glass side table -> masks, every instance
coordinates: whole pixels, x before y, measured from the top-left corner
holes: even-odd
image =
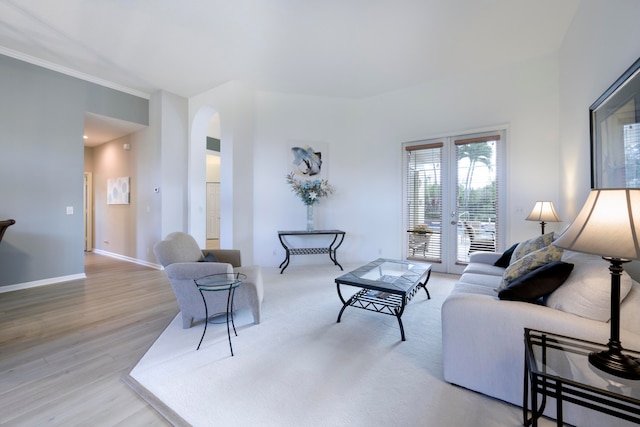
[[[230,316],[235,336],[237,334],[233,318],[233,301],[235,293],[235,289],[241,285],[246,279],[246,275],[239,273],[222,273],[205,276],[194,281],[202,297],[205,309],[205,323],[203,333],[197,348],[198,351],[206,333],[209,317],[207,304],[204,296],[204,292],[216,292],[227,291],[226,317],[227,331],[231,355],[234,356],[233,352],[230,333],[229,320]]]
[[[563,426],[563,402],[569,402],[636,423],[640,423],[640,381],[629,380],[611,375],[599,370],[591,365],[588,360],[589,352],[606,350],[606,345],[541,331],[525,328],[525,361],[523,403],[523,425],[537,427],[537,421],[544,411],[547,397],[556,399],[557,425]],[[625,349],[624,353],[634,357],[640,357],[640,353]],[[528,409],[529,401],[528,396],[531,392],[531,418]],[[538,406],[538,396],[542,399]]]

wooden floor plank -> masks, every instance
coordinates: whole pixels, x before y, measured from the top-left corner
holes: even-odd
[[[87,279],[0,294],[0,425],[137,425],[162,426],[170,424],[120,380],[135,364],[178,312],[177,303],[164,272],[127,262],[87,252],[85,258]]]

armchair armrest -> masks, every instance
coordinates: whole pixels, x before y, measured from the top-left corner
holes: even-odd
[[[231,264],[234,268],[241,266],[241,255],[240,250],[236,249],[206,249],[202,250],[204,257],[209,253],[212,253],[218,261],[218,262]]]
[[[233,273],[232,265],[228,263],[216,262],[185,262],[183,263],[173,263],[166,267],[166,273],[169,279],[182,280],[194,280],[208,275],[226,273]]]

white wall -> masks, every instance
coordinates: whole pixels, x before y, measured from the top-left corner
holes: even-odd
[[[148,171],[150,177],[144,189],[145,194],[150,194],[161,206],[162,217],[158,240],[162,239],[172,231],[187,231],[187,183],[188,121],[188,100],[179,96],[162,91],[153,95],[150,105],[150,127],[155,133],[157,139],[155,143],[156,149],[152,154],[161,158],[153,164],[157,167],[160,163],[160,169]],[[152,193],[154,187],[159,187],[159,193]]]
[[[285,175],[290,172],[290,148],[292,143],[307,143],[313,147],[315,143],[328,144],[328,151],[322,153],[323,168],[327,167],[329,172],[328,181],[338,190],[330,198],[321,200],[316,207],[316,227],[326,229],[342,229],[348,231],[348,237],[339,252],[339,261],[360,259],[357,227],[358,218],[352,215],[358,204],[362,203],[362,197],[353,198],[352,190],[360,187],[362,164],[368,154],[359,154],[357,101],[329,98],[291,95],[261,92],[255,96],[255,136],[254,167],[255,178],[254,213],[255,262],[261,265],[277,266],[284,258],[284,251],[278,240],[277,230],[287,230],[304,229],[306,224],[306,208],[285,183]],[[314,262],[318,256],[296,257],[296,264],[300,261]]]
[[[329,143],[329,180],[337,189],[336,194],[318,204],[317,223],[318,228],[339,228],[348,232],[338,258],[347,262],[362,262],[381,256],[399,258],[402,254],[402,142],[495,126],[509,125],[508,145],[509,169],[507,184],[509,221],[507,243],[528,237],[539,232],[539,224],[523,220],[537,199],[558,200],[558,70],[556,56],[549,56],[497,70],[473,73],[363,100],[354,100],[261,93],[256,94],[255,161],[255,261],[262,265],[278,265],[284,256],[275,232],[280,229],[299,229],[304,227],[305,208],[286,185],[284,176],[287,172],[288,141],[318,141]],[[295,263],[315,262],[312,257],[297,257]]]
[[[204,106],[210,108],[207,119],[216,111],[220,111],[222,140],[222,173],[232,179],[234,187],[223,191],[222,208],[228,207],[227,215],[223,212],[222,234],[228,233],[225,247],[242,247],[244,258],[247,249],[252,249],[253,263],[277,267],[284,255],[277,239],[277,229],[302,229],[305,219],[305,208],[286,185],[284,176],[287,172],[288,148],[291,141],[319,142],[328,144],[329,181],[338,189],[336,193],[317,207],[317,227],[338,228],[348,231],[338,259],[347,262],[363,262],[378,256],[397,257],[402,256],[402,142],[507,126],[507,227],[505,246],[539,233],[539,224],[524,219],[536,200],[553,200],[564,222],[549,224],[547,229],[560,232],[568,225],[589,190],[588,127],[588,106],[640,55],[639,3],[634,0],[583,0],[560,53],[537,58],[492,70],[466,70],[459,75],[371,98],[358,100],[302,96],[252,91],[233,82],[190,99],[190,123]],[[204,182],[204,164],[200,169],[200,148],[194,145],[194,128],[192,124],[190,163],[191,190],[190,217],[204,233],[204,221],[199,219],[199,182]],[[224,171],[226,149],[234,171]],[[296,258],[296,263],[315,262],[314,256]]]
[[[206,183],[215,182],[220,183],[220,155],[216,152],[208,151],[206,155]]]
[[[577,215],[587,197],[590,190],[590,149],[589,106],[640,57],[640,3],[636,0],[582,0],[578,10],[560,51],[560,135],[562,143],[561,154],[561,180],[562,196],[567,224]],[[625,270],[631,274],[636,280],[640,279],[640,262],[636,261],[625,265]]]
[[[221,164],[220,172],[221,196],[220,247],[241,249],[243,264],[253,264],[254,245],[253,226],[254,209],[253,204],[254,151],[253,142],[254,119],[253,92],[237,82],[230,82],[189,99],[189,121],[188,184],[189,188],[188,207],[189,228],[188,232],[192,234],[201,247],[205,247],[206,233],[206,143],[207,130],[211,119],[216,112],[220,115]]]
[[[577,214],[586,199],[590,189],[590,151],[589,106],[640,57],[640,3],[636,0],[582,0],[560,51],[560,134],[562,143],[561,156],[561,186],[565,220],[569,223]]]
[[[385,212],[387,220],[378,217],[379,224],[367,224],[367,227],[383,230],[371,245],[379,245],[383,242],[392,242],[399,256],[402,240],[402,222],[398,190],[402,187],[399,167],[402,156],[399,143],[495,127],[508,126],[507,141],[507,226],[505,244],[509,245],[539,232],[539,224],[523,220],[538,199],[558,201],[558,74],[556,56],[546,56],[498,69],[469,73],[367,100],[363,115],[363,134],[360,139],[371,146],[385,147],[386,154],[375,159],[374,169],[384,173],[384,177],[377,177],[380,182],[393,183],[384,197],[391,202]],[[377,193],[375,188],[364,189],[368,199]]]
[[[93,153],[94,167],[93,171],[95,222],[94,248],[98,250],[136,258],[136,230],[143,227],[135,221],[139,203],[137,184],[138,177],[134,170],[137,156],[137,146],[132,144],[130,135],[103,144],[94,148]],[[107,180],[119,177],[130,177],[130,204],[124,205],[107,205]],[[131,150],[123,150],[124,143],[130,144]]]
[[[149,104],[149,127],[91,149],[93,155],[95,222],[95,249],[157,266],[152,247],[169,232],[186,229],[186,147],[187,99],[160,91],[152,95]],[[130,205],[106,205],[107,178],[129,176],[131,180]],[[123,143],[130,143],[130,150],[123,150]]]

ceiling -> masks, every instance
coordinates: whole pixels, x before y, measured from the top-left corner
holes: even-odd
[[[557,52],[581,0],[326,0],[322,1],[274,0],[1,0],[0,5],[0,52],[61,70],[68,70],[127,88],[134,92],[148,95],[160,89],[185,97],[190,97],[232,80],[240,81],[257,90],[358,99],[413,86],[431,80],[479,69],[487,69]]]
[[[139,124],[90,113],[85,113],[84,130],[85,135],[84,145],[90,147],[94,147],[102,144],[130,134],[146,127],[146,126]]]

